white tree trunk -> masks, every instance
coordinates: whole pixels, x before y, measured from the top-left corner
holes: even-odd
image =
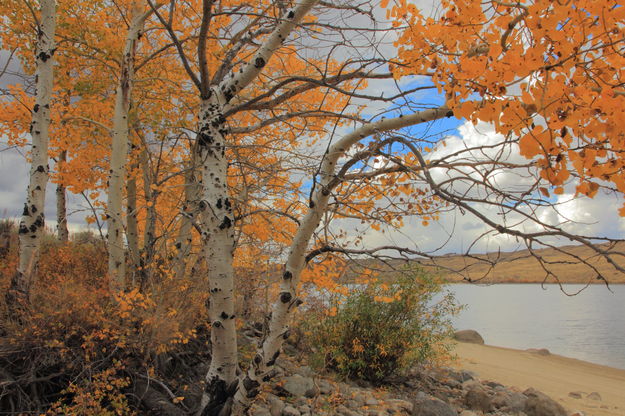
[[[31,133],[32,140],[30,178],[22,217],[19,228],[19,234],[20,246],[18,267],[7,293],[7,303],[11,310],[16,310],[27,305],[29,296],[30,287],[35,277],[41,238],[45,225],[44,211],[45,203],[45,192],[49,174],[48,157],[48,151],[50,116],[50,104],[53,91],[53,71],[55,46],[56,0],[41,0],[41,15],[37,35],[36,58],[36,91],[35,104],[32,112]]]
[[[126,205],[127,213],[127,227],[126,234],[128,246],[128,254],[131,268],[130,273],[130,280],[128,283],[131,287],[135,287],[137,283],[137,278],[139,271],[140,261],[140,257],[138,235],[137,204],[137,185],[135,176],[131,176],[128,180],[126,185],[127,201]],[[135,164],[135,169],[138,164]]]
[[[202,233],[203,253],[207,263],[210,295],[209,314],[211,329],[212,354],[210,367],[206,376],[207,390],[203,400],[204,407],[211,409],[221,409],[232,395],[232,390],[236,385],[237,350],[234,308],[233,264],[234,237],[234,221],[232,207],[228,192],[227,181],[227,168],[228,162],[225,156],[225,141],[226,131],[222,108],[218,95],[214,93],[209,100],[202,100],[197,150],[200,170],[202,191],[199,206]]]
[[[155,268],[153,262],[156,249],[156,225],[157,215],[156,208],[158,196],[158,191],[152,188],[154,181],[154,176],[150,168],[149,160],[148,149],[144,148],[141,153],[140,160],[140,164],[143,177],[143,187],[145,200],[147,204],[143,239],[143,245],[140,257],[140,262],[142,266],[139,285],[141,292],[145,291],[149,285],[153,283],[153,279]]]
[[[297,288],[305,262],[308,247],[312,236],[327,208],[332,189],[340,183],[336,178],[336,168],[338,160],[356,143],[373,134],[431,121],[450,115],[449,109],[442,107],[437,109],[427,110],[412,115],[378,121],[364,125],[331,145],[324,157],[320,171],[320,180],[312,196],[309,209],[301,222],[291,245],[281,282],[279,296],[273,306],[268,330],[235,397],[236,407],[245,408],[251,399],[258,393],[258,389],[272,369],[279,354],[283,341],[288,338],[290,314],[301,302],[297,297]]]
[[[206,92],[201,104],[197,152],[197,158],[201,174],[202,197],[199,206],[201,220],[203,251],[208,267],[210,293],[209,304],[209,316],[212,326],[211,332],[212,350],[211,362],[206,378],[206,389],[199,414],[230,414],[233,406],[234,395],[241,386],[236,374],[238,357],[234,310],[234,296],[233,254],[235,242],[233,212],[227,185],[227,170],[228,162],[225,156],[226,137],[227,133],[226,121],[223,115],[231,100],[257,77],[271,57],[292,31],[318,0],[302,0],[284,15],[274,30],[241,71],[228,77],[219,85]],[[238,412],[241,406],[236,405],[233,411]]]
[[[184,206],[182,207],[183,215],[180,222],[180,226],[175,245],[177,251],[174,266],[175,274],[177,279],[181,279],[185,277],[189,258],[192,246],[192,239],[193,225],[196,220],[201,189],[195,175],[196,167],[195,157],[197,152],[192,149],[193,157],[185,173]]]
[[[142,14],[135,9],[133,18],[129,28],[122,57],[120,77],[117,88],[114,113],[108,196],[107,207],[108,237],[108,271],[111,287],[117,290],[125,288],[125,259],[123,201],[123,191],[126,179],[126,166],[129,136],[128,123],[128,116],[134,78],[134,61],[137,42],[141,35],[145,21],[152,11]]]
[[[57,237],[60,242],[65,243],[69,241],[69,233],[67,223],[66,188],[64,184],[59,182],[56,187],[57,229]],[[64,150],[60,152],[58,164],[65,164],[67,157],[67,152]]]

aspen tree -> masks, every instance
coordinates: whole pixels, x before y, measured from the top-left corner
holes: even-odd
[[[30,177],[21,221],[19,227],[19,234],[20,246],[18,267],[7,293],[6,298],[9,308],[16,312],[27,305],[31,285],[36,275],[38,253],[41,243],[41,239],[45,226],[45,194],[49,171],[48,156],[49,131],[50,123],[50,105],[53,93],[54,79],[54,54],[56,50],[55,38],[56,22],[56,0],[41,0],[40,18],[37,24],[36,65],[36,83],[35,104],[32,110],[32,119],[30,131],[32,139]]]
[[[115,106],[113,120],[112,143],[107,210],[109,265],[108,270],[112,286],[120,289],[125,287],[125,224],[123,212],[123,192],[126,182],[126,167],[129,137],[129,116],[134,78],[134,63],[137,43],[142,33],[145,21],[152,13],[152,10],[142,13],[138,3],[133,3],[133,15],[128,32],[121,62],[121,67],[115,100]]]

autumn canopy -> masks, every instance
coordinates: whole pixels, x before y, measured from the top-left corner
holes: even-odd
[[[100,264],[87,283],[96,287],[87,300],[114,308],[122,321],[140,313],[153,314],[137,323],[153,347],[133,349],[153,358],[205,332],[202,346],[210,358],[195,405],[198,414],[242,414],[271,375],[295,313],[302,303],[301,282],[340,291],[339,279],[350,265],[372,256],[385,261],[396,258],[436,262],[436,252],[419,246],[419,235],[410,235],[412,243],[378,243],[414,220],[425,226],[453,212],[475,216],[487,227],[479,238],[511,237],[530,250],[571,244],[584,245],[622,274],[615,237],[577,233],[558,212],[558,195],[581,199],[612,192],[622,204],[625,191],[625,8],[614,1],[507,1],[442,0],[436,9],[403,0],[375,2],[176,0],[161,3],[150,0],[3,0],[0,6],[0,41],[6,63],[0,61],[0,137],[4,147],[26,150],[32,167],[19,230],[19,252],[3,271],[8,320],[19,326],[37,315],[34,299],[61,289],[37,266],[43,252],[45,200],[56,199],[59,240],[68,242],[66,194],[80,195],[88,212],[85,219],[106,243],[106,265]],[[445,138],[464,120],[495,126],[494,140],[446,150]],[[265,300],[264,328],[253,353],[241,371],[237,333],[258,310],[259,299]],[[609,280],[587,258],[575,258],[589,270],[589,279]],[[548,278],[558,279],[548,262],[536,255]],[[157,329],[156,316],[171,323],[167,335]],[[45,195],[47,181],[56,185],[56,195]],[[431,233],[423,226],[409,233]]]

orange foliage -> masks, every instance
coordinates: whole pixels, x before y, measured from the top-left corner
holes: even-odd
[[[610,183],[621,192],[625,192],[625,160],[621,155],[625,147],[625,92],[623,85],[625,58],[620,51],[625,46],[623,22],[625,11],[616,1],[596,1],[554,2],[546,0],[513,2],[461,0],[443,0],[441,13],[436,17],[426,17],[413,5],[401,0],[389,9],[389,15],[409,26],[397,42],[402,65],[396,67],[396,74],[427,73],[446,98],[447,104],[458,117],[494,123],[499,133],[517,135],[521,153],[528,158],[535,158],[542,171],[542,177],[556,187],[563,184],[569,176],[571,164],[579,178],[576,192],[593,197],[598,183]]]
[[[102,245],[95,243],[67,244],[47,243],[42,250],[39,271],[40,278],[31,293],[30,313],[22,324],[3,320],[0,325],[6,332],[1,345],[0,360],[8,371],[21,372],[20,363],[41,373],[59,373],[54,377],[71,378],[71,383],[61,385],[54,394],[60,398],[53,404],[47,414],[122,415],[131,414],[124,391],[129,384],[128,377],[135,371],[153,371],[158,355],[175,350],[190,342],[197,342],[197,329],[203,327],[206,296],[191,285],[188,280],[163,282],[162,290],[143,295],[136,290],[111,296],[105,277],[107,264]],[[5,287],[13,273],[17,254],[13,249],[2,264],[0,287]]]

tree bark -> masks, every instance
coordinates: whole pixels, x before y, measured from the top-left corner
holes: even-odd
[[[141,35],[145,21],[153,11],[141,14],[135,7],[132,21],[129,28],[122,57],[120,77],[117,88],[113,122],[113,128],[109,183],[107,207],[108,235],[107,241],[109,254],[108,263],[108,273],[111,287],[116,290],[122,290],[125,286],[125,258],[124,235],[124,220],[122,204],[123,194],[126,178],[126,166],[129,136],[129,124],[128,120],[134,75],[134,62],[137,43]]]
[[[67,217],[66,194],[66,188],[63,183],[59,182],[56,187],[57,229],[57,238],[62,243],[67,243],[69,240],[69,233],[67,225]],[[66,161],[67,157],[67,152],[64,150],[60,152],[58,164],[60,168]]]
[[[212,352],[211,363],[206,377],[207,387],[202,403],[205,407],[205,414],[218,414],[231,398],[236,387],[237,347],[234,307],[233,258],[234,242],[234,222],[232,206],[229,197],[227,183],[227,171],[228,161],[225,155],[225,144],[226,128],[222,110],[223,106],[215,93],[213,99],[203,100],[201,107],[197,154],[200,165],[201,200],[198,206],[202,232],[203,253],[207,265],[210,297],[209,308],[209,318],[211,322],[211,332]]]
[[[41,238],[45,225],[44,209],[45,205],[45,191],[49,176],[48,151],[50,116],[50,104],[53,91],[53,73],[55,45],[56,13],[56,0],[41,0],[41,15],[37,30],[36,61],[36,91],[35,104],[32,112],[31,133],[32,140],[30,178],[22,217],[19,228],[19,235],[20,245],[18,266],[6,295],[7,305],[11,314],[16,314],[28,305],[30,288],[35,277]]]

